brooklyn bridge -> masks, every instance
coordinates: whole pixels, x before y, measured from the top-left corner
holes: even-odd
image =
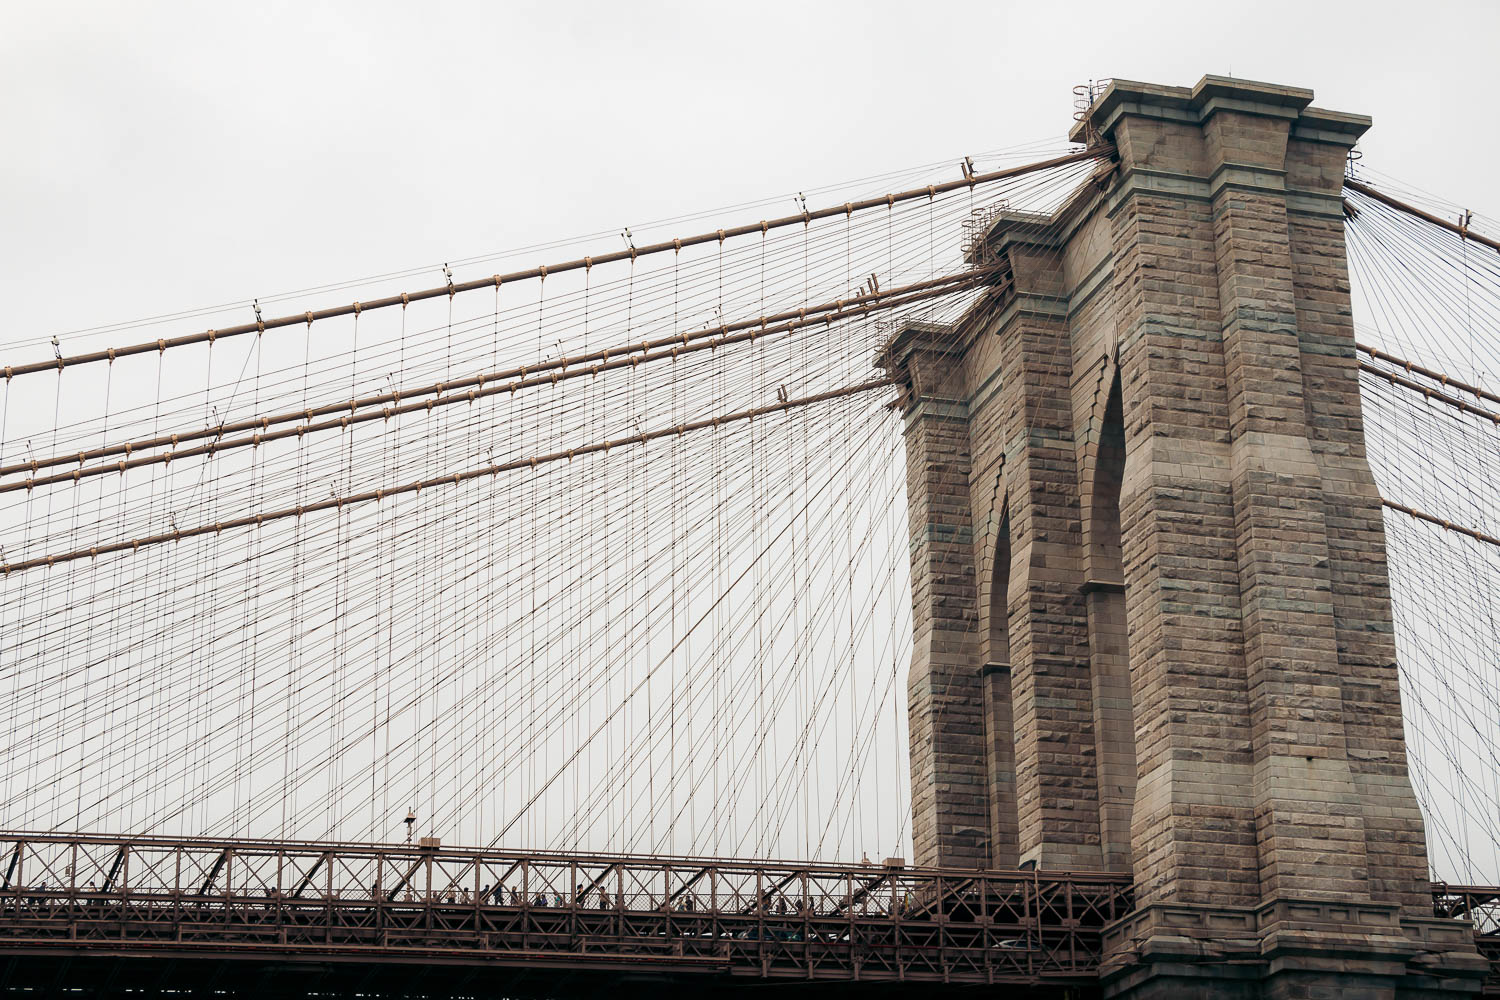
[[[1500,995],[1500,387],[1486,384],[1500,360],[1500,225],[1382,173],[1355,148],[1371,118],[1317,107],[1306,89],[1208,75],[1191,88],[1112,80],[1080,87],[1068,142],[997,149],[745,207],[258,301],[213,329],[190,313],[7,345],[0,394],[0,990],[7,994],[430,997],[829,991],[1153,998]]]

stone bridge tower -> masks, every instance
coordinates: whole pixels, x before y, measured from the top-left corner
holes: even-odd
[[[1190,89],[1114,80],[1072,135],[1114,144],[1115,156],[1052,217],[1002,212],[970,253],[1004,265],[1005,278],[955,326],[908,325],[891,342],[881,362],[904,380],[915,639],[909,694],[916,861],[928,864],[1133,872],[1137,910],[1106,930],[1105,995],[1137,997],[1413,996],[1474,990],[1485,969],[1465,924],[1432,918],[1423,822],[1407,778],[1380,500],[1365,455],[1343,230],[1342,179],[1348,152],[1370,119],[1311,107],[1309,90],[1209,76]]]

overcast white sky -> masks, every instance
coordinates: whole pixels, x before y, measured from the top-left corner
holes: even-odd
[[[1495,85],[1486,54],[1500,38],[1500,4],[1451,2],[1401,3],[757,3],[362,3],[8,3],[0,33],[0,228],[0,343],[438,262],[672,216],[1058,135],[1069,125],[1072,84],[1110,75],[1187,86],[1209,71],[1310,87],[1323,107],[1373,114],[1377,124],[1364,143],[1368,163],[1408,183],[1498,215],[1500,200],[1491,191],[1500,142],[1488,118]]]
[[[1500,211],[1494,180],[1500,142],[1489,116],[1495,85],[1491,56],[1500,35],[1500,3],[1442,2],[1034,3],[619,3],[517,4],[30,2],[11,0],[0,21],[0,345],[61,334],[70,354],[69,331],[430,265],[433,275],[403,282],[408,289],[441,284],[440,263],[598,232],[602,249],[618,249],[620,229],[936,162],[977,153],[1062,137],[1071,121],[1074,84],[1109,76],[1186,86],[1213,72],[1313,88],[1319,106],[1375,117],[1362,149],[1371,168],[1494,218]],[[246,307],[232,315],[90,344],[95,347],[251,320]],[[271,315],[369,297],[344,291],[274,308]],[[558,259],[542,252],[515,267]],[[77,389],[68,406],[93,404]],[[696,220],[684,232],[715,228]]]

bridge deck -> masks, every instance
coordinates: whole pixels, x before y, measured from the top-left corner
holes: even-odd
[[[472,985],[475,977],[578,975],[614,981],[644,976],[660,984],[680,981],[846,983],[1085,985],[1096,982],[1103,926],[1131,910],[1130,877],[1105,873],[1002,872],[715,859],[507,852],[456,848],[9,833],[0,863],[0,955],[5,979],[36,989],[38,976],[74,983],[120,975],[121,964],[154,961],[167,979],[197,967],[223,991],[229,966],[310,970],[325,979],[386,983],[404,970],[423,970],[430,991],[437,969]],[[1435,886],[1435,912],[1476,921],[1484,945],[1493,938],[1500,888]]]

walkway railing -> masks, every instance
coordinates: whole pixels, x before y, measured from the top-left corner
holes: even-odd
[[[847,865],[677,857],[566,854],[416,846],[0,833],[0,955],[192,958],[258,957],[278,961],[343,959],[367,964],[440,963],[472,966],[645,971],[668,975],[712,974],[768,979],[1082,985],[1097,980],[1103,927],[1133,907],[1129,876],[1109,873],[987,872],[872,864]],[[1500,887],[1434,885],[1434,913],[1473,921],[1481,950],[1500,960]]]
[[[525,853],[434,847],[0,833],[0,951],[40,953],[59,948],[88,952],[92,941],[110,949],[183,956],[258,953],[284,958],[343,955],[369,962],[451,961],[713,973],[762,978],[968,982],[1087,982],[1097,977],[1102,927],[1130,910],[1130,879],[1120,875],[1035,872],[982,872],[875,865],[831,865],[693,858]]]

